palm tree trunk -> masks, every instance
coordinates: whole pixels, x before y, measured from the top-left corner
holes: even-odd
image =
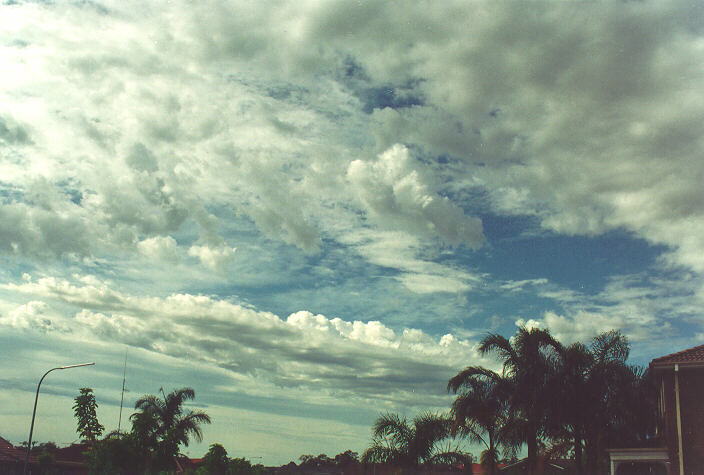
[[[495,475],[495,471],[496,469],[494,453],[495,451],[492,431],[491,430],[488,432],[489,442],[489,448],[491,457],[489,469],[489,475]]]
[[[582,441],[581,430],[575,426],[574,435],[574,443],[575,459],[575,463],[578,475],[584,475],[584,468],[582,462]]]
[[[537,475],[537,445],[537,431],[533,429],[529,429],[527,441],[527,450],[528,448],[527,461],[528,475]]]

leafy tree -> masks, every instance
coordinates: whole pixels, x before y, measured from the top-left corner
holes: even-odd
[[[214,443],[216,444],[211,444],[208,451],[204,457],[201,468],[205,469],[205,473],[213,475],[225,475],[228,470],[230,462],[229,458],[228,458],[226,449],[220,444]]]
[[[334,465],[335,461],[327,456],[326,454],[319,454],[318,456],[314,456],[306,454],[299,456],[300,467],[309,468],[318,468],[330,466]]]
[[[227,475],[262,475],[264,472],[264,467],[260,464],[252,465],[250,461],[244,458],[234,458],[230,460]]]
[[[497,375],[486,373],[475,367],[469,367],[452,378],[448,384],[448,390],[458,395],[451,407],[451,415],[454,421],[453,431],[475,443],[483,444],[486,448],[481,454],[480,461],[490,475],[497,473],[499,457],[498,445],[505,442],[508,429],[511,423],[510,410],[508,402],[508,391],[510,387],[507,381]]]
[[[55,456],[53,452],[49,451],[43,451],[38,457],[38,461],[40,473],[47,475],[51,475],[54,473],[58,473],[56,469],[52,469],[52,466],[55,462]]]
[[[141,464],[142,459],[136,445],[136,438],[133,433],[125,434],[120,434],[116,432],[112,432],[102,439],[95,442],[87,453],[86,464],[91,475],[96,474],[103,474],[126,475],[142,472],[144,468]]]
[[[342,466],[359,463],[359,458],[358,453],[348,450],[339,454],[334,457],[334,463],[338,466]]]
[[[202,442],[202,424],[208,424],[212,421],[207,414],[201,411],[184,411],[183,405],[186,401],[195,399],[195,391],[191,388],[182,388],[163,395],[163,399],[154,395],[148,395],[141,398],[134,404],[137,411],[130,417],[133,424],[133,432],[137,439],[137,446],[141,449],[148,449],[151,453],[151,468],[158,470],[170,470],[181,444],[188,446],[191,438]]]
[[[76,432],[79,433],[80,437],[89,441],[93,442],[102,435],[104,428],[98,421],[96,410],[98,406],[92,388],[80,388],[80,393],[74,400],[75,402],[73,406],[75,416],[77,420],[77,428]]]
[[[440,450],[440,443],[450,437],[450,420],[434,413],[427,412],[415,417],[411,423],[395,414],[383,414],[374,422],[372,444],[362,455],[362,463],[391,463],[407,468],[415,468],[424,463],[450,463],[471,461],[471,455],[462,453],[458,450]]]
[[[33,441],[32,446],[30,453],[33,455],[38,455],[44,452],[54,453],[58,447],[55,442],[51,441],[40,443]],[[26,450],[27,446],[27,441],[23,441],[19,446]]]
[[[496,353],[503,362],[502,376],[511,387],[510,396],[508,400],[511,409],[514,413],[511,423],[508,440],[513,440],[514,446],[523,442],[527,444],[528,466],[528,473],[532,475],[536,473],[539,442],[541,438],[548,436],[547,417],[548,401],[546,397],[548,384],[553,374],[553,365],[556,352],[561,346],[548,331],[536,328],[528,329],[521,326],[511,340],[497,334],[489,334],[480,343],[479,350],[481,354]],[[473,371],[468,371],[467,377],[475,375],[493,379],[499,378],[499,374],[476,366]]]

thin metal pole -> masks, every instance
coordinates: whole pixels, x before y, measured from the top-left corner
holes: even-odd
[[[32,442],[33,430],[35,419],[38,400],[39,392],[42,383],[44,378],[51,372],[55,370],[61,370],[78,367],[94,365],[96,363],[86,363],[52,368],[45,373],[40,380],[36,392],[34,406],[31,423],[26,455],[23,472],[26,475],[29,461]]]
[[[127,354],[128,348],[126,348],[124,365],[123,372],[123,379],[122,386],[121,401],[119,414],[118,427],[117,432],[118,430],[118,434],[120,433],[121,423],[121,417],[122,413],[124,396],[125,386],[126,372]]]

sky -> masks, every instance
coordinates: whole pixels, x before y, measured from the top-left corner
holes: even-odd
[[[488,332],[511,336],[520,325],[547,328],[562,342],[587,341],[600,332],[619,328],[632,342],[631,362],[644,365],[655,357],[704,343],[704,3],[685,1],[558,2],[406,1],[5,1],[0,4],[0,378],[0,435],[16,444],[27,439],[36,382],[51,367],[91,361],[96,366],[51,372],[42,385],[34,439],[67,444],[78,439],[71,406],[80,386],[94,388],[100,420],[108,431],[127,426],[137,397],[192,386],[197,397],[188,407],[205,410],[213,419],[200,442],[183,449],[196,458],[218,441],[231,456],[280,465],[305,454],[361,452],[369,445],[371,425],[379,413],[394,412],[410,418],[424,410],[448,410],[447,380],[470,363],[498,369],[497,360],[476,353],[477,344]],[[125,353],[127,357],[125,411],[118,422]]]

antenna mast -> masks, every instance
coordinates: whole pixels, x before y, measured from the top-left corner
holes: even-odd
[[[123,406],[125,388],[126,372],[127,355],[128,347],[126,347],[125,354],[125,358],[123,372],[123,377],[122,388],[120,408],[119,414],[118,427],[117,432],[120,433],[121,422],[121,418]]]

